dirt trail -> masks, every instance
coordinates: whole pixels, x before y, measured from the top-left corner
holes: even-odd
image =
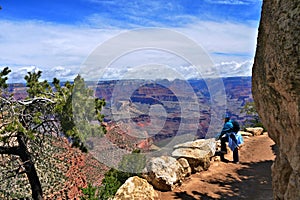
[[[264,200],[273,199],[272,195],[271,172],[271,165],[275,158],[272,148],[275,143],[266,135],[259,136],[248,138],[244,138],[245,142],[240,151],[240,164],[228,163],[217,161],[213,161],[208,171],[195,174],[187,178],[182,185],[176,188],[171,192],[159,192],[159,199],[164,200],[180,199],[185,200],[196,200],[219,199],[239,199]],[[226,155],[227,160],[232,160],[232,154],[230,153]]]

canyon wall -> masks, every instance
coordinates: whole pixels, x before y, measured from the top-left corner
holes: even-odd
[[[267,127],[270,137],[277,143],[279,151],[272,168],[274,199],[300,199],[300,99],[300,54],[299,50],[300,46],[300,0],[263,0],[262,14],[259,29],[257,48],[255,58],[253,69],[252,84],[253,95],[258,112],[264,124]]]

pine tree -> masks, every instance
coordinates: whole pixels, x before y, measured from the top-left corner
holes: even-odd
[[[7,156],[5,165],[12,166],[8,173],[8,178],[12,178],[20,174],[25,173],[28,179],[31,189],[33,199],[43,199],[43,190],[34,163],[39,155],[37,149],[43,146],[47,138],[56,137],[66,137],[72,142],[73,146],[79,147],[83,151],[87,150],[84,145],[84,140],[91,135],[101,135],[105,133],[104,129],[100,124],[104,118],[100,111],[105,104],[106,101],[93,97],[93,91],[85,86],[84,80],[79,75],[75,78],[74,83],[67,82],[62,86],[59,80],[54,78],[52,85],[45,81],[39,82],[42,72],[29,72],[25,77],[28,96],[25,100],[15,100],[12,95],[7,95],[8,84],[6,83],[7,77],[10,72],[9,68],[4,68],[0,73],[0,154]]]

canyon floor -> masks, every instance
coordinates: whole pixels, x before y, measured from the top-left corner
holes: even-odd
[[[164,200],[180,199],[185,200],[197,200],[220,199],[242,199],[269,200],[273,199],[271,177],[271,166],[275,158],[274,149],[274,143],[267,135],[255,136],[257,137],[244,138],[245,143],[240,150],[240,163],[236,164],[229,162],[227,163],[219,161],[212,161],[210,168],[206,171],[191,175],[185,180],[182,185],[169,192],[158,192],[159,196],[159,199]],[[230,161],[232,160],[232,153],[228,153],[225,157]]]

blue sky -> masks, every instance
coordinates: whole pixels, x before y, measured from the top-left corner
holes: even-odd
[[[117,36],[121,33],[138,28],[159,27],[176,31],[187,36],[204,48],[220,71],[222,76],[240,76],[251,75],[251,71],[256,43],[257,32],[261,9],[262,0],[154,0],[72,0],[43,0],[39,1],[29,0],[0,0],[1,9],[0,14],[0,67],[8,66],[13,69],[12,80],[17,81],[22,81],[24,75],[29,71],[38,69],[43,71],[44,78],[51,79],[55,76],[62,79],[72,79],[80,70],[80,66],[94,49],[105,41]],[[109,69],[111,78],[118,78],[135,64],[136,55],[129,56],[117,62],[119,67]],[[161,53],[148,51],[146,57],[154,57],[159,61]],[[178,62],[169,65],[176,65],[180,68],[190,68],[187,64]],[[191,78],[191,74],[184,70],[180,72],[184,77]],[[163,55],[165,57],[170,56],[169,60],[173,60],[170,55]]]

